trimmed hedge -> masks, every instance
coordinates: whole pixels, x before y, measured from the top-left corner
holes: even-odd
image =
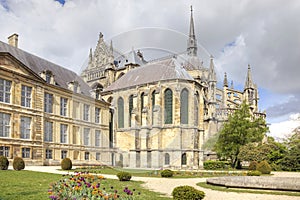
[[[205,161],[204,164],[204,169],[207,170],[225,169],[228,169],[230,165],[231,164],[227,161],[214,161],[208,160],[210,161]]]
[[[173,171],[169,169],[164,169],[166,170],[161,171],[161,177],[171,177],[175,174],[174,173]]]
[[[179,186],[173,189],[172,194],[174,200],[200,200],[204,198],[205,197],[205,193],[202,191],[198,190],[191,186],[186,186],[186,185],[184,186]]]
[[[260,171],[254,170],[256,171],[251,171],[247,172],[247,176],[260,176],[262,173]]]
[[[256,161],[251,161],[248,168],[250,170],[256,170],[257,168],[258,162]]]
[[[13,161],[13,169],[16,170],[23,170],[25,168],[25,164],[24,160],[20,157],[15,157]]]
[[[61,162],[61,166],[62,170],[71,170],[72,168],[72,163],[71,159],[67,158],[64,158]]]
[[[7,170],[9,165],[9,163],[8,159],[4,156],[0,156],[0,170]]]
[[[130,180],[132,176],[129,172],[119,172],[117,175],[117,176],[120,182],[121,181],[130,181]]]
[[[261,172],[263,174],[270,174],[272,169],[271,168],[271,167],[268,163],[267,161],[260,161],[262,162],[258,163],[257,168],[257,170]]]

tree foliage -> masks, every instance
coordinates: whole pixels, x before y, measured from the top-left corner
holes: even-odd
[[[251,115],[249,106],[245,102],[241,104],[240,108],[236,110],[233,114],[228,117],[228,122],[224,123],[223,127],[219,133],[219,137],[215,145],[215,150],[220,158],[226,159],[230,159],[232,167],[236,167],[238,162],[238,156],[241,147],[249,143],[257,142],[261,142],[264,136],[268,129],[265,120],[262,118],[255,118]]]
[[[279,163],[280,163],[282,169],[288,171],[300,171],[300,134],[297,132],[291,136],[288,140],[286,144],[288,149],[285,155],[280,161]]]

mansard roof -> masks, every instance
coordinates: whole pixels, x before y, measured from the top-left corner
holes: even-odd
[[[48,70],[52,72],[54,75],[54,77],[56,85],[66,89],[68,89],[68,83],[73,81],[77,81],[80,85],[81,90],[82,94],[83,94],[87,96],[91,96],[90,92],[91,88],[74,72],[46,60],[17,48],[5,43],[1,41],[0,42],[0,53],[9,53],[31,70],[39,76],[41,72]]]
[[[176,58],[169,58],[164,60],[153,62],[137,68],[133,69],[127,73],[104,90],[104,92],[118,90],[145,84],[152,83],[160,81],[169,80],[189,80],[193,81],[194,80],[182,66],[177,62]]]

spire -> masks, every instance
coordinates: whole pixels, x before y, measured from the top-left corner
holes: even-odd
[[[228,84],[227,75],[225,71],[223,85],[224,87],[228,87]]]
[[[197,56],[197,42],[194,29],[193,11],[192,6],[191,5],[191,11],[190,24],[189,37],[187,47],[187,51],[189,56]]]
[[[209,71],[210,75],[209,78],[210,76],[210,81],[216,81],[216,75],[215,68],[213,60],[214,57],[211,55],[210,58],[210,66]]]
[[[246,79],[244,89],[253,88],[252,75],[251,71],[250,64],[248,64],[248,70]]]
[[[231,89],[234,89],[233,80],[231,82]]]
[[[112,56],[113,54],[113,43],[111,39],[110,44],[110,52]]]

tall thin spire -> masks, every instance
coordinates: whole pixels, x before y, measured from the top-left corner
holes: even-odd
[[[214,63],[213,58],[214,58],[211,54],[210,58],[210,62],[209,75],[210,81],[218,81],[216,79],[216,75]]]
[[[224,87],[228,87],[227,73],[225,71],[223,85]]]
[[[188,55],[193,56],[197,56],[197,41],[196,39],[194,27],[193,12],[192,5],[191,8],[191,13],[190,22],[189,33],[189,37],[188,41],[187,48]]]
[[[248,68],[247,75],[245,83],[244,89],[253,88],[254,88],[252,80],[252,76],[250,64],[248,64]]]

